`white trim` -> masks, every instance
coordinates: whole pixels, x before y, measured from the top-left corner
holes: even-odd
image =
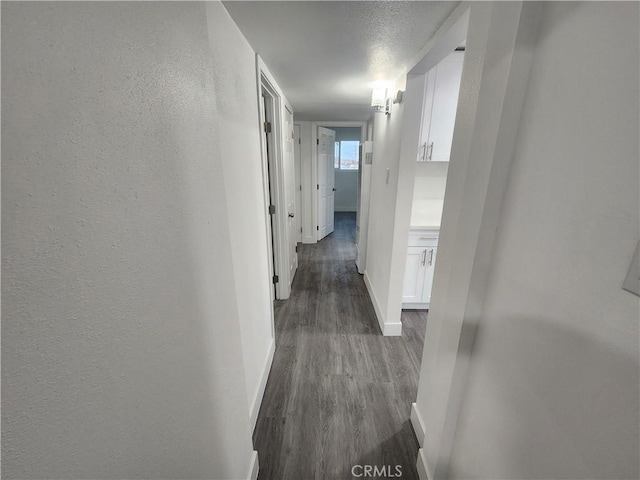
[[[248,473],[246,477],[249,480],[257,480],[259,471],[259,467],[258,452],[254,450],[252,453]]]
[[[402,323],[385,323],[380,305],[369,278],[367,270],[364,275],[364,282],[372,302],[381,332],[385,336],[401,336],[402,332]]]
[[[433,474],[428,464],[424,449],[420,448],[418,454],[416,465],[418,476],[420,480],[433,480]]]
[[[539,2],[510,2],[497,7],[492,3],[467,3],[470,13],[465,58],[448,175],[430,309],[416,403],[420,408],[425,430],[425,443],[430,451],[420,450],[417,467],[423,470],[424,478],[447,477],[466,384],[472,348],[477,331],[483,329],[480,324],[493,257],[494,240],[498,225],[518,128],[534,50],[540,6]],[[401,156],[401,165],[409,161],[409,157]],[[461,15],[457,21],[464,21],[467,15]],[[500,30],[491,27],[500,24]],[[436,42],[430,46],[436,50]]]
[[[269,176],[270,183],[263,182],[266,189],[267,206],[270,191],[276,210],[272,232],[274,245],[273,252],[275,267],[273,274],[278,275],[279,279],[275,289],[277,299],[286,299],[290,297],[291,287],[288,248],[289,243],[288,239],[289,235],[287,221],[286,188],[284,170],[284,137],[283,120],[286,108],[293,113],[292,109],[277,83],[259,55],[256,54],[258,87],[258,101],[262,109],[262,90],[266,91],[273,99],[272,117],[272,150],[271,159],[273,170],[264,166],[267,162],[266,147],[263,146],[263,177]],[[273,249],[269,245],[269,253]]]
[[[255,428],[258,415],[266,387],[267,382],[273,361],[275,349],[275,341],[272,337],[270,344],[261,379],[255,398],[253,399],[250,411],[251,412],[250,417],[251,430],[253,431]]]
[[[334,207],[334,212],[345,213],[357,213],[355,209],[352,207],[347,207]]]
[[[405,310],[428,310],[430,305],[430,303],[402,303],[402,309]]]
[[[417,408],[417,403],[412,403],[411,413],[410,418],[411,422],[415,435],[420,447],[424,446],[425,435],[425,431],[424,422]]]

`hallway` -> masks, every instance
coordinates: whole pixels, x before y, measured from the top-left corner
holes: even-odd
[[[335,213],[335,232],[317,244],[301,245],[298,270],[289,300],[275,302],[276,348],[274,360],[254,433],[254,444],[259,455],[260,479],[304,480],[313,478],[326,480],[353,478],[351,471],[355,465],[387,466],[392,473],[401,468],[403,479],[418,478],[415,468],[418,446],[409,419],[411,405],[416,396],[426,321],[426,312],[402,312],[403,337],[382,337],[363,280],[355,269],[355,214]]]

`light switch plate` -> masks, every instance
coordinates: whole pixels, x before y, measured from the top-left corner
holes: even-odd
[[[639,241],[625,280],[622,288],[625,290],[640,296],[640,241]]]

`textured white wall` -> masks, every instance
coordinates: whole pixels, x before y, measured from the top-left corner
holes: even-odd
[[[214,78],[216,83],[232,86],[230,94],[219,97],[216,106],[217,113],[223,120],[220,124],[219,135],[226,140],[220,143],[220,152],[223,163],[226,199],[229,215],[229,227],[243,349],[243,355],[250,412],[255,418],[261,399],[261,384],[270,359],[270,352],[273,347],[271,284],[269,265],[267,218],[263,185],[255,59],[255,54],[222,5],[216,1],[206,5],[209,24],[209,39],[214,66]],[[233,46],[232,50],[221,46],[228,44]]]
[[[639,440],[638,298],[620,289],[639,236],[639,86],[638,3],[545,3],[530,82],[495,248],[494,260],[483,317],[479,322],[469,378],[451,460],[450,478],[638,478]]]
[[[210,26],[232,34],[210,51],[204,3],[29,3],[2,5],[2,80],[3,180],[2,465],[5,478],[246,478],[252,450],[233,264],[236,258],[230,234],[224,170],[228,154],[235,160],[256,153],[252,141],[230,143],[243,125],[228,125],[229,118],[219,112],[256,97],[246,81],[219,68],[236,61],[246,69],[248,53],[222,9],[211,10]]]

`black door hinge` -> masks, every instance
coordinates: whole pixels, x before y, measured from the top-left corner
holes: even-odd
[[[317,190],[319,190],[319,184],[317,184]]]
[[[295,252],[298,253],[298,247],[296,244],[295,248]]]
[[[274,215],[276,211],[275,205],[269,205],[269,206],[268,210],[270,215]]]
[[[319,145],[319,139],[316,139],[316,144]]]
[[[274,275],[273,278],[273,283],[275,284],[279,282],[279,278],[278,275]]]
[[[271,124],[272,123],[267,121],[265,122],[264,123],[264,131],[267,133],[271,133],[272,129]]]
[[[319,226],[317,226],[317,231],[319,231]]]

